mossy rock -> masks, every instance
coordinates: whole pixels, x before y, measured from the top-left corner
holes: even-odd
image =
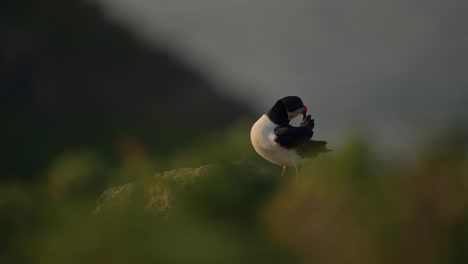
[[[181,168],[158,173],[148,179],[144,179],[106,190],[97,201],[97,205],[93,213],[98,214],[105,212],[120,212],[130,210],[142,210],[148,213],[166,215],[170,213],[176,208],[187,208],[187,206],[200,209],[204,208],[210,211],[224,212],[241,207],[247,209],[258,202],[275,189],[281,179],[278,172],[269,167],[262,166],[252,162],[243,160],[226,164],[206,165],[194,168]]]

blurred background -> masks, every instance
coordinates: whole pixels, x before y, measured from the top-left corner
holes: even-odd
[[[189,2],[181,0],[163,1],[148,1],[102,0],[105,11],[113,19],[127,25],[146,41],[158,44],[164,43],[169,46],[186,60],[200,68],[217,83],[216,89],[237,99],[258,114],[263,113],[278,98],[291,94],[300,95],[309,107],[318,124],[317,136],[325,136],[336,142],[351,132],[369,132],[368,137],[383,147],[398,151],[406,151],[412,148],[421,132],[437,129],[459,119],[467,120],[468,76],[468,19],[465,14],[468,4],[461,0],[437,1],[372,1],[368,0],[338,1],[319,0],[271,1],[202,0]]]
[[[468,101],[468,3],[460,0],[437,1],[369,0],[338,1],[320,0],[309,1],[181,0],[5,0],[0,3],[0,158],[2,166],[0,177],[0,263],[48,263],[59,258],[61,263],[109,261],[119,263],[142,261],[179,262],[218,262],[339,263],[466,263],[468,259],[468,176],[467,147]],[[245,159],[275,170],[253,152],[249,142],[250,125],[278,99],[287,95],[300,95],[316,122],[315,137],[328,141],[334,153],[305,168],[301,186],[282,180],[275,174],[258,190],[244,186],[257,186],[257,179],[245,175],[241,185],[232,172],[223,171],[220,185],[238,187],[239,193],[214,191],[211,184],[197,187],[209,197],[194,203],[188,197],[179,202],[191,208],[170,217],[141,213],[90,217],[96,200],[107,188],[152,177],[154,173],[176,168]],[[223,217],[210,211],[220,207],[237,208]],[[243,215],[248,222],[224,221],[233,214]]]

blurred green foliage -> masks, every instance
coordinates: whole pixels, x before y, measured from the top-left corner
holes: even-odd
[[[292,172],[286,179],[279,176],[281,168],[273,166],[258,158],[251,148],[245,123],[241,122],[222,133],[197,140],[190,146],[175,152],[165,160],[153,161],[136,142],[127,142],[127,152],[119,167],[111,166],[95,152],[83,149],[59,155],[43,173],[46,180],[33,183],[5,183],[0,186],[0,263],[7,263],[293,263],[466,263],[468,259],[468,150],[464,133],[452,134],[432,140],[414,158],[399,162],[385,162],[363,140],[351,140],[331,153],[305,165],[301,176],[296,181]],[[150,213],[136,206],[92,215],[94,202],[98,197],[96,186],[113,186],[128,182],[146,184],[156,171],[209,163],[221,164],[220,169],[193,184],[186,184],[193,179],[159,183],[161,188],[176,188],[179,194],[176,208],[169,208],[169,213]],[[251,160],[273,170],[268,177],[258,177],[241,169],[227,170],[222,164],[239,158]],[[110,182],[100,183],[102,179],[111,178]]]

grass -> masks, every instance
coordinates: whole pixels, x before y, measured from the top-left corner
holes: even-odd
[[[50,168],[43,172],[43,180],[28,184],[12,182],[1,184],[0,192],[0,263],[144,263],[148,262],[171,263],[466,263],[468,258],[468,162],[466,138],[464,134],[442,136],[431,141],[410,160],[398,162],[385,162],[363,141],[355,140],[339,147],[333,152],[305,166],[297,182],[279,177],[281,168],[270,165],[256,156],[241,128],[236,126],[224,134],[205,138],[163,160],[154,161],[142,151],[129,153],[118,168],[109,166],[101,156],[91,150],[80,150],[64,153],[51,162]],[[195,167],[211,163],[222,164],[211,175],[191,184],[181,181],[155,183],[162,189],[178,190],[177,208],[169,208],[170,213],[151,214],[136,206],[97,215],[91,213],[102,189],[128,182],[149,183],[156,171],[189,166]],[[236,159],[250,160],[269,168],[268,177],[258,177],[241,169],[233,170],[223,164]]]

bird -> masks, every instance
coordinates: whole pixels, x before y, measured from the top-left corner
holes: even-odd
[[[327,146],[327,142],[322,140],[311,140],[315,124],[315,120],[311,118],[311,115],[307,115],[307,108],[298,96],[287,96],[280,99],[264,114],[254,123],[251,129],[250,136],[253,147],[258,154],[265,159],[270,162],[283,167],[281,176],[285,175],[287,167],[295,167],[296,173],[296,180],[300,173],[301,166],[304,162],[321,154],[331,151]],[[290,121],[300,115],[304,116],[298,128],[290,125]]]

